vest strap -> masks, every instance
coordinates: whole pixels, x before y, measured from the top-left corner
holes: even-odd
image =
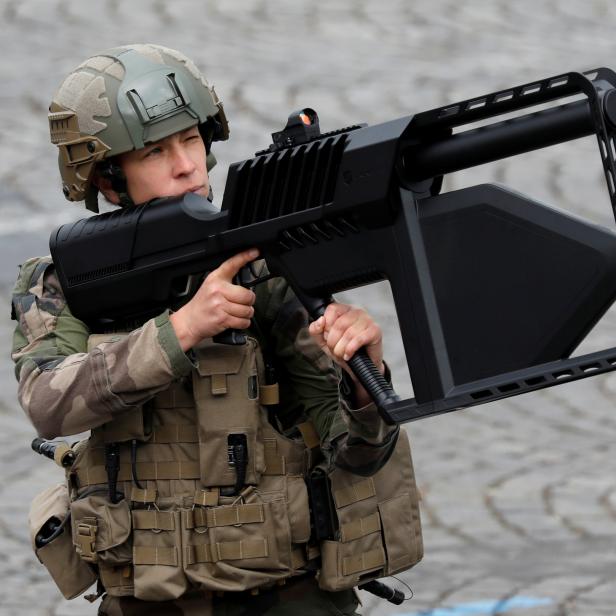
[[[207,509],[197,508],[188,513],[187,528],[191,529],[196,528],[207,528],[256,523],[262,523],[265,519],[263,503],[251,503],[241,505],[216,507]]]
[[[209,544],[199,544],[197,545],[190,545],[185,547],[185,557],[186,563],[190,565],[207,562],[214,562]]]
[[[97,561],[97,556],[95,548],[96,537],[98,528],[97,525],[97,519],[94,517],[86,517],[81,519],[76,528],[76,539],[78,543],[77,549],[80,556],[85,562],[94,563]]]
[[[188,529],[201,528],[208,528],[208,522],[206,514],[206,510],[202,508],[196,508],[189,512],[186,522],[186,526]]]
[[[211,391],[212,395],[216,396],[223,395],[227,394],[228,389],[227,386],[227,379],[226,374],[211,374]]]
[[[307,563],[307,558],[306,553],[303,547],[296,546],[292,548],[291,555],[291,567],[296,570],[304,567]]]
[[[98,563],[98,567],[104,584],[106,588],[112,588],[117,591],[120,587],[128,595],[132,595],[134,590],[133,579],[133,569],[132,565],[107,565],[103,563]]]
[[[131,491],[130,500],[137,503],[145,504],[152,503],[156,502],[157,496],[157,491],[155,488],[151,488],[141,489],[135,486],[132,486]]]
[[[265,520],[263,505],[262,503],[251,503],[242,505],[219,507],[206,510],[207,522],[207,527],[217,527],[253,523],[261,523]]]
[[[265,467],[264,475],[286,475],[286,462],[284,457],[277,452],[277,441],[273,438],[264,438],[264,451]]]
[[[279,404],[279,388],[277,383],[266,385],[259,385],[259,400],[260,404],[266,406],[271,405],[275,405]]]
[[[211,488],[209,489],[201,489],[196,491],[194,497],[193,501],[195,505],[203,507],[214,507],[218,505],[220,492],[219,488]]]
[[[320,439],[314,424],[310,421],[296,425],[301,434],[305,444],[308,449],[312,449],[320,447]]]

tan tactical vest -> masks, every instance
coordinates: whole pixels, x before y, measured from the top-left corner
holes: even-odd
[[[77,458],[68,475],[72,537],[81,568],[95,568],[108,594],[157,601],[175,599],[189,590],[240,591],[268,586],[304,572],[308,561],[320,556],[319,585],[325,590],[338,590],[409,568],[421,559],[423,552],[415,482],[406,434],[402,430],[392,458],[374,477],[364,478],[336,468],[330,476],[339,530],[335,539],[312,546],[308,494],[304,478],[310,469],[310,451],[303,440],[292,440],[279,433],[268,421],[266,406],[277,403],[277,387],[264,385],[263,359],[255,339],[249,338],[244,346],[229,346],[206,342],[196,349],[197,367],[189,378],[177,382],[140,409],[129,411],[118,419],[92,431],[91,438],[79,446]],[[105,464],[105,445],[119,443],[120,463],[117,490],[125,496],[115,504],[110,502]],[[240,493],[232,496],[238,475],[231,447],[240,437],[247,445],[248,459]],[[112,337],[97,334],[89,340],[89,349]],[[66,596],[74,596],[86,588],[60,588]],[[83,570],[75,579],[92,582]]]

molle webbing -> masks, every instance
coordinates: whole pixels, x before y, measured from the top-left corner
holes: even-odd
[[[385,552],[383,548],[380,547],[357,555],[346,557],[344,558],[342,564],[342,573],[346,576],[365,571],[373,570],[383,566],[386,562]]]
[[[146,504],[151,503],[155,503],[157,499],[158,495],[158,491],[154,488],[148,488],[142,489],[135,486],[131,486],[130,500],[135,503]]]
[[[190,480],[199,479],[200,475],[199,463],[195,461],[165,461],[161,462],[138,462],[136,465],[136,475],[141,480],[160,480],[183,479]],[[77,477],[80,488],[94,485],[107,483],[107,474],[104,466],[92,466],[92,467],[81,469],[76,472]],[[119,469],[118,481],[132,481],[132,473],[130,465],[124,464]]]
[[[188,565],[204,562],[209,563],[216,562],[220,560],[237,560],[241,558],[254,558],[267,557],[269,554],[266,540],[244,540],[242,541],[217,543],[214,549],[208,544],[202,544],[186,546],[185,551],[185,558]],[[294,570],[298,570],[304,567],[308,561],[305,551],[299,547],[294,547],[291,552],[291,565]]]
[[[178,566],[178,562],[177,547],[148,546],[133,546],[133,565],[155,565]]]
[[[156,509],[150,509],[146,510],[132,510],[132,517],[133,530],[160,530],[171,531],[175,530],[175,525],[173,512],[169,511],[160,511]]]
[[[136,476],[141,480],[200,479],[199,461],[193,460],[179,461],[136,462]],[[303,461],[290,461],[278,452],[276,438],[264,438],[264,445],[265,475],[284,475],[288,473],[299,475],[303,472]],[[104,448],[93,448],[89,452],[93,465],[79,470],[76,473],[80,487],[107,483],[107,476],[104,464]],[[150,442],[161,443],[196,443],[198,439],[194,427],[179,425],[169,424],[154,431],[153,435],[158,439],[139,446],[147,448]],[[121,460],[118,481],[129,481],[133,479],[129,455],[126,450],[121,452]],[[153,502],[151,498],[136,490],[133,500],[137,502]]]
[[[198,436],[195,425],[173,424],[166,424],[166,425],[155,428],[152,433],[149,443],[198,443]]]
[[[337,507],[339,508],[376,496],[376,490],[372,478],[368,478],[364,480],[346,487],[334,491],[333,496]]]
[[[215,545],[205,544],[186,546],[186,559],[188,564],[192,564],[204,562],[214,563],[220,561],[249,559],[260,558],[269,556],[268,545],[266,539],[250,539],[232,542],[217,542]]]
[[[356,520],[342,524],[340,528],[340,537],[342,542],[346,542],[351,541],[381,530],[380,515],[376,512],[372,514]]]
[[[183,382],[173,384],[167,389],[157,394],[152,403],[154,408],[160,408],[173,409],[181,407],[194,407],[194,400],[191,388],[184,385]]]
[[[251,503],[238,505],[217,507],[204,509],[200,508],[193,509],[189,514],[187,524],[187,528],[191,529],[196,528],[208,528],[255,523],[262,523],[265,519],[264,509],[262,503]]]
[[[144,439],[137,439],[139,449],[150,444],[192,443],[198,443],[198,436],[196,431],[195,424],[183,424],[170,423],[153,428],[151,431]],[[104,453],[104,448],[97,446],[90,446],[90,459],[93,464],[102,464]],[[123,436],[117,439],[117,442],[126,442],[128,439]],[[107,439],[104,442],[114,442]]]

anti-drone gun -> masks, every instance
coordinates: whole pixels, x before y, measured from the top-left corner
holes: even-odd
[[[257,245],[272,275],[285,276],[313,318],[319,316],[334,293],[384,279],[390,282],[415,397],[401,401],[360,354],[351,360],[388,421],[404,422],[502,398],[616,369],[616,347],[573,359],[569,356],[616,298],[616,234],[553,209],[507,189],[487,184],[440,194],[444,174],[594,134],[597,138],[612,205],[616,213],[616,73],[605,68],[588,73],[568,73],[374,126],[354,126],[321,135],[316,114],[308,108],[291,116],[284,131],[273,134],[273,144],[253,158],[230,166],[221,212],[194,194],[100,215],[59,227],[49,241],[63,290],[74,314],[90,324],[156,314],[183,294],[190,295],[190,277],[210,271],[237,251]],[[468,126],[515,112],[517,117],[474,128]],[[551,108],[525,113],[529,108],[547,104]]]

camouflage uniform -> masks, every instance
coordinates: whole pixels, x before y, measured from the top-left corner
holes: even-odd
[[[85,324],[73,316],[64,298],[50,258],[30,259],[22,267],[13,295],[13,315],[17,321],[12,352],[19,384],[19,400],[39,434],[47,438],[74,434],[100,426],[143,404],[190,373],[194,366],[193,359],[181,350],[167,312],[149,320],[125,337],[98,346],[87,353],[87,340],[92,333]],[[257,288],[256,317],[259,327],[253,333],[276,359],[280,389],[279,421],[289,434],[296,424],[308,420],[313,422],[330,465],[359,469],[362,475],[373,473],[385,463],[391,452],[398,428],[384,425],[372,404],[350,414],[348,402],[339,393],[340,371],[318,347],[307,332],[307,315],[284,280],[277,278]],[[171,603],[182,613],[192,613],[188,606],[197,604],[199,613],[226,614],[278,614],[296,612],[300,614],[353,614],[356,604],[352,591],[327,593],[318,589],[313,579],[293,580],[288,589],[270,591],[254,597],[242,593],[208,601],[203,594],[179,600]],[[154,612],[140,600],[107,597],[100,613],[121,614]],[[301,602],[292,600],[298,593],[303,596]],[[165,607],[166,615],[175,612]],[[251,606],[247,612],[243,602]],[[207,604],[213,611],[205,611]]]

